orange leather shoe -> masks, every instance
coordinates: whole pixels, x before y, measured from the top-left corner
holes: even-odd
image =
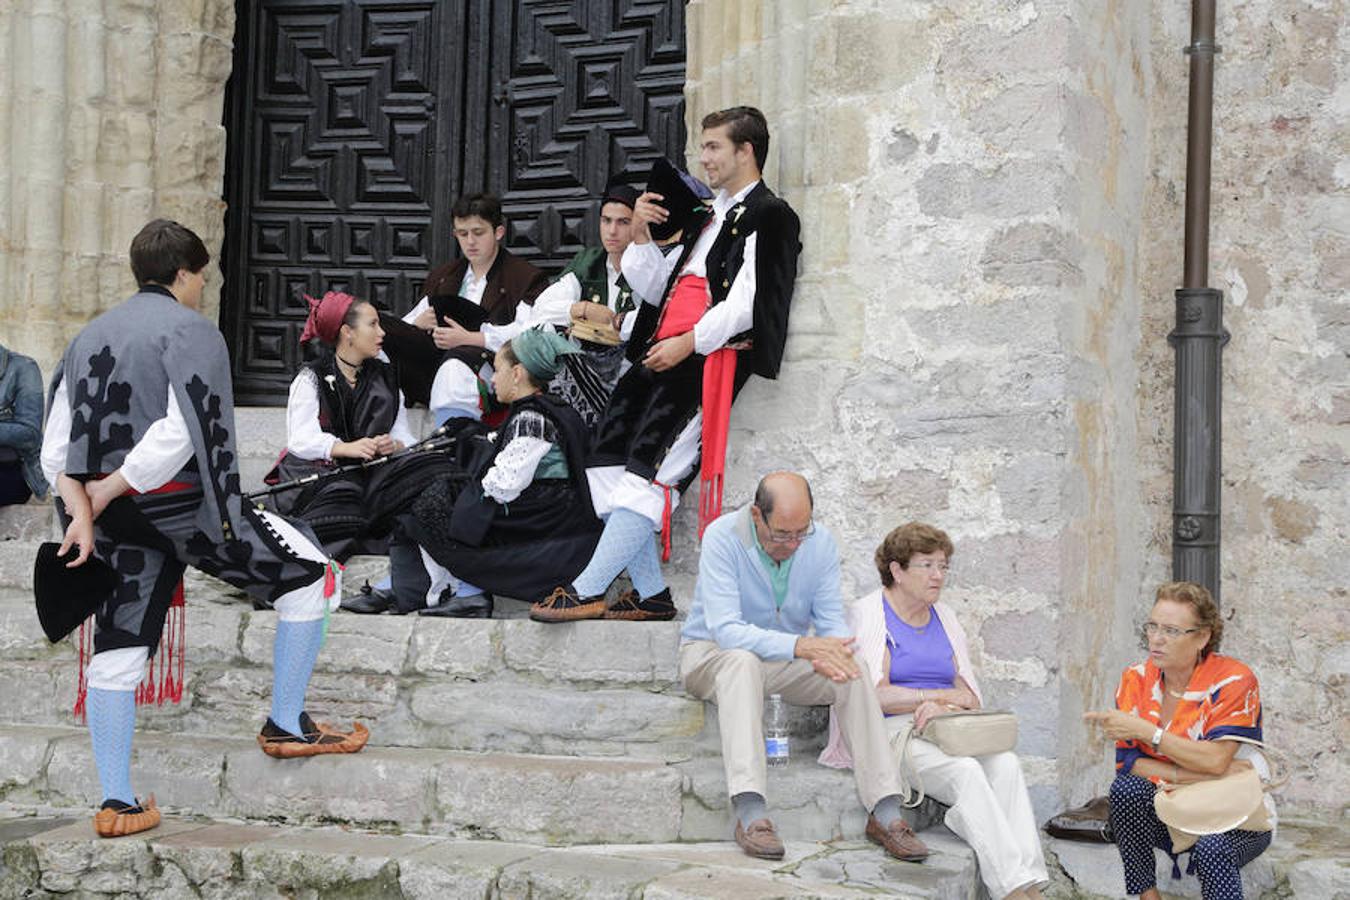
[[[319,755],[355,753],[363,749],[369,738],[369,730],[359,723],[353,723],[353,730],[347,734],[325,724],[312,725],[317,731],[306,729],[306,734],[299,736],[280,729],[269,717],[257,739],[264,754],[280,759],[301,758]]]
[[[146,831],[157,827],[161,820],[161,813],[157,807],[154,796],[150,795],[147,800],[134,806],[110,805],[116,801],[109,801],[96,813],[93,822],[96,833],[101,837],[120,837]]]

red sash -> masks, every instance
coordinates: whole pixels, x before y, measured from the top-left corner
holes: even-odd
[[[663,307],[653,340],[657,341],[683,334],[691,331],[709,307],[710,299],[706,279],[700,276],[690,275],[683,275],[677,281],[665,306]]]
[[[726,450],[737,359],[735,350],[722,348],[707,356],[704,364],[702,384],[702,413],[699,533],[700,540],[707,526],[721,514]],[[710,306],[710,298],[705,277],[684,274],[677,281],[660,317],[654,339],[661,340],[690,332]],[[662,560],[668,561],[670,554],[670,487],[656,482],[666,493],[662,527]]]
[[[705,360],[702,385],[702,443],[700,483],[699,534],[700,539],[708,525],[721,514],[726,450],[729,430],[729,418],[733,395],[737,361],[737,351],[724,347],[711,353]]]

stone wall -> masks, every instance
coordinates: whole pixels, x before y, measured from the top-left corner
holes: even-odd
[[[126,259],[132,237],[152,216],[171,216],[199,232],[213,256],[218,255],[224,231],[222,190],[226,140],[222,120],[224,86],[230,70],[234,31],[233,0],[188,0],[165,4],[144,0],[28,0],[0,3],[0,162],[0,343],[36,358],[47,376],[68,339],[94,315],[127,296],[135,287]],[[219,284],[209,285],[203,311],[216,315]]]
[[[912,517],[934,521],[954,534],[959,577],[947,592],[966,624],[992,699],[1022,714],[1024,754],[1040,812],[1101,792],[1110,779],[1109,751],[1081,727],[1081,711],[1109,704],[1120,669],[1140,654],[1135,632],[1170,565],[1171,351],[1166,342],[1180,269],[1189,6],[1074,2],[892,4],[865,0],[786,4],[696,0],[689,5],[691,163],[701,113],[738,102],[762,107],[774,133],[766,179],[803,217],[805,244],[784,374],[776,384],[753,380],[734,413],[728,501],[746,500],[759,473],[774,466],[798,467],[814,480],[821,518],[841,536],[850,591],[874,587],[869,555],[884,530]],[[1224,608],[1234,614],[1226,648],[1254,664],[1266,689],[1272,738],[1300,759],[1285,799],[1324,803],[1344,793],[1346,773],[1331,756],[1345,739],[1346,562],[1334,549],[1345,541],[1346,341],[1345,148],[1343,3],[1276,4],[1255,0],[1223,6],[1215,161],[1214,285],[1228,290],[1232,342],[1226,360]],[[686,543],[675,561],[692,572],[694,547]],[[1314,775],[1340,789],[1314,792]]]
[[[1344,752],[1350,733],[1346,694],[1350,663],[1350,557],[1345,552],[1349,527],[1350,448],[1350,198],[1350,120],[1346,2],[1249,2],[1220,4],[1217,39],[1212,238],[1210,285],[1225,292],[1225,323],[1233,338],[1224,351],[1222,571],[1226,651],[1250,664],[1262,682],[1268,738],[1287,755],[1294,778],[1280,794],[1287,803],[1342,805],[1350,787]],[[1164,339],[1173,324],[1172,292],[1181,279],[1186,91],[1183,46],[1190,42],[1187,5],[1175,3],[1151,24],[1155,78],[1151,95],[1151,157],[1140,231],[1146,249],[1138,277],[1141,311],[1139,424],[1142,497],[1146,498],[1149,543],[1138,609],[1146,608],[1148,589],[1168,572],[1171,474],[1172,354]]]
[[[690,3],[690,135],[701,112],[742,101],[764,108],[773,132],[767,178],[803,215],[805,245],[784,375],[777,383],[752,382],[734,416],[729,494],[744,500],[761,471],[780,464],[803,470],[817,487],[819,516],[840,535],[851,594],[877,586],[870,554],[884,531],[911,518],[933,521],[954,535],[958,576],[947,593],[969,631],[990,702],[1015,707],[1023,722],[1022,748],[1040,811],[1100,789],[1107,778],[1102,747],[1084,734],[1079,713],[1103,701],[1116,677],[1097,663],[1134,603],[1142,544],[1136,456],[1137,230],[1146,161],[1131,139],[1147,133],[1148,31],[1144,7],[1070,2],[1010,4],[756,4],[707,1]]]

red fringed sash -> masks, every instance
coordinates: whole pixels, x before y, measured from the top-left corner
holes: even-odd
[[[736,350],[724,347],[710,354],[705,360],[702,387],[702,460],[700,478],[700,500],[698,533],[701,540],[707,526],[721,514],[726,451],[737,361]]]
[[[185,680],[185,661],[186,635],[184,583],[181,577],[174,590],[157,652],[150,658],[145,677],[135,690],[136,705],[162,704],[167,701],[175,703],[181,702]],[[87,680],[87,666],[93,655],[93,615],[80,625],[78,641],[78,667],[77,695],[73,709],[76,721],[85,721],[88,685]],[[196,486],[187,482],[171,481],[147,494],[165,494],[185,490]],[[133,490],[127,494],[140,493]]]

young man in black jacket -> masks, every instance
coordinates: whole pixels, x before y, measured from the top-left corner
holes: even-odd
[[[588,474],[596,514],[607,515],[605,531],[588,567],[569,585],[563,585],[533,607],[531,618],[550,622],[602,617],[639,620],[672,618],[676,610],[663,578],[652,532],[668,528],[670,515],[702,454],[700,529],[719,515],[730,403],[751,374],[775,379],[781,363],[800,245],[798,216],[760,180],[770,140],[764,114],[751,107],[733,107],[704,117],[699,157],[710,186],[718,192],[709,205],[686,220],[678,245],[664,253],[651,240],[651,226],[665,224],[672,213],[650,189],[638,199],[634,214],[634,238],[622,260],[626,280],[644,300],[627,349],[634,366],[620,379],[598,429]],[[627,568],[635,589],[607,612],[603,596],[613,578]]]

